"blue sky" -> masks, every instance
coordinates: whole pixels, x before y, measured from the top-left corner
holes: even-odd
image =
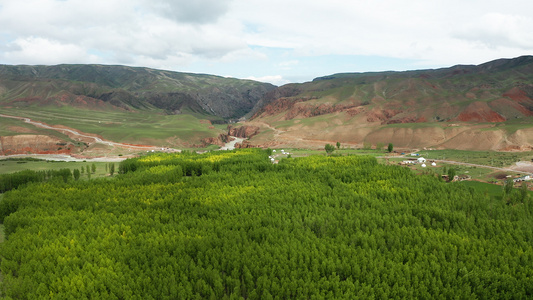
[[[396,71],[445,67],[460,64],[478,64],[500,58],[508,58],[533,54],[533,16],[533,1],[527,0],[340,0],[319,1],[315,0],[116,0],[0,0],[0,64],[40,64],[83,63],[116,64],[147,67],[177,71],[212,74],[265,81],[279,85],[291,82],[300,82],[335,73],[395,70]]]

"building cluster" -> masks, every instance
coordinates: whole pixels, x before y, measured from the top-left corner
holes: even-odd
[[[422,166],[424,168],[428,166],[426,165],[427,161],[424,157],[420,157],[415,159],[414,158],[405,160],[401,162],[400,161],[400,165],[408,165],[421,164],[421,168]],[[435,161],[431,161],[431,165],[432,167],[436,167],[437,165]],[[415,156],[415,155],[411,154],[411,156]]]

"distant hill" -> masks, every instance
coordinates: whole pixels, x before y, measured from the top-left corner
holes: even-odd
[[[343,73],[316,78],[312,82],[285,85],[269,92],[261,102],[261,107],[254,115],[250,124],[261,128],[262,135],[254,140],[251,144],[276,146],[269,139],[275,138],[278,145],[290,145],[290,140],[298,139],[304,144],[320,144],[338,141],[353,144],[370,143],[374,144],[392,142],[405,147],[434,147],[476,149],[528,149],[533,143],[532,119],[533,113],[533,56],[523,56],[512,59],[501,59],[478,65],[459,65],[448,68],[399,72]]]
[[[84,106],[89,109],[96,109],[104,106],[108,109],[116,108],[126,110],[162,109],[169,114],[193,112],[226,119],[231,118],[240,118],[251,110],[264,94],[276,87],[271,84],[210,75],[183,73],[143,68],[120,66],[88,65],[26,66],[15,66],[1,65],[0,70],[0,105],[14,107],[34,106],[36,107],[60,105]]]
[[[94,142],[89,136],[96,136],[106,140],[128,144],[178,148],[203,148],[221,146],[227,141],[227,123],[241,118],[252,110],[265,94],[276,87],[271,84],[210,75],[173,72],[153,69],[122,66],[83,65],[31,66],[14,66],[0,65],[0,154],[33,153],[70,153],[90,156],[113,152],[117,154],[129,153],[132,149]],[[11,116],[27,118],[47,125],[35,126]],[[73,130],[83,135],[72,134]]]
[[[125,143],[177,147],[206,147],[210,144],[222,145],[228,134],[249,138],[248,145],[263,147],[300,147],[323,148],[325,143],[340,143],[348,147],[375,146],[392,143],[398,148],[444,148],[486,150],[533,150],[533,56],[523,56],[518,58],[497,60],[478,65],[459,65],[448,68],[399,72],[340,73],[317,78],[310,82],[276,87],[267,83],[208,75],[184,73],[122,66],[81,65],[33,66],[0,66],[0,114],[31,118],[49,124],[73,128],[114,141]],[[53,136],[54,143],[72,145],[69,149],[83,149],[87,147],[61,133],[38,129],[16,120],[4,118],[0,124],[0,136],[26,135]],[[243,117],[249,119],[243,124],[232,124],[229,129],[223,124]]]

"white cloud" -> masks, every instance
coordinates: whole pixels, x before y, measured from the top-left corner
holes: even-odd
[[[503,6],[500,0],[416,0],[408,1],[386,0],[373,1],[359,0],[348,1],[340,0],[321,1],[317,0],[173,0],[0,0],[0,63],[98,63],[161,67],[178,71],[199,65],[203,67],[199,72],[210,73],[209,65],[226,66],[223,75],[238,69],[241,75],[245,66],[250,74],[258,78],[272,74],[282,74],[278,81],[293,76],[295,71],[308,69],[313,57],[338,55],[395,58],[416,62],[416,67],[482,63],[492,59],[516,56],[533,53],[533,19],[528,12],[533,11],[533,0],[507,0]],[[268,48],[286,49],[284,54],[269,52]]]
[[[165,0],[145,0],[143,6],[158,14],[178,22],[191,23],[212,23],[216,21],[227,12],[230,1],[224,0],[175,0],[171,1]]]
[[[281,85],[289,83],[290,82],[282,77],[284,76],[278,75],[266,75],[268,76],[263,76],[259,77],[251,76],[243,79],[247,79],[262,82],[267,82],[273,84],[277,86],[281,86]]]
[[[484,1],[430,0],[397,1],[393,0],[371,1],[308,1],[298,0],[290,1],[274,0],[268,1],[250,0],[236,4],[239,12],[233,10],[233,17],[240,17],[255,30],[246,32],[247,42],[265,47],[279,47],[292,48],[300,55],[308,56],[329,55],[372,55],[419,60],[431,64],[479,63],[485,60],[513,55],[517,53],[528,54],[533,51],[531,44],[531,19],[528,12],[533,11],[533,2],[526,0],[508,0],[503,7],[501,1],[491,0]],[[514,44],[505,44],[499,49],[484,43],[481,35],[512,38]],[[495,23],[494,20],[479,22],[486,16],[494,15],[496,11],[507,16]],[[460,38],[457,32],[464,32],[465,28],[472,28],[473,24],[477,24],[476,28],[467,31],[472,34]]]
[[[157,64],[166,64],[179,63],[172,68],[183,66],[197,59],[219,59],[234,51],[248,47],[243,39],[237,34],[240,24],[228,19],[222,19],[231,1],[205,0],[194,1],[184,0],[175,1],[151,0],[96,0],[92,1],[74,0],[59,1],[55,0],[28,0],[23,3],[17,0],[4,0],[0,8],[0,34],[15,38],[8,42],[17,44],[21,40],[47,40],[53,48],[61,47],[64,51],[70,49],[78,54],[71,53],[68,57],[77,56],[80,62],[89,62],[93,58],[88,55],[84,56],[79,54],[92,52],[107,53],[106,57],[101,57],[102,63],[128,63],[137,65],[142,62],[151,61]],[[34,60],[34,56],[20,47],[11,49],[9,53],[0,54],[5,63],[11,63],[10,58]],[[46,61],[44,54],[41,60]],[[26,44],[25,48],[31,47]]]
[[[83,48],[72,44],[63,44],[42,38],[29,37],[24,39],[18,39],[11,43],[8,47],[9,50],[3,53],[0,57],[15,64],[51,64],[72,63],[76,63],[82,60],[95,63],[99,60],[95,55],[88,55]]]
[[[524,28],[533,28],[533,17],[520,15],[509,15],[498,13],[488,13],[465,24],[464,28],[458,30],[456,34],[457,37],[464,40],[478,42],[489,48],[494,49],[501,47],[515,47],[530,51],[533,47],[533,35]]]

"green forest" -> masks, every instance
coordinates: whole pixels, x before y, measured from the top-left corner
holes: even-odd
[[[277,164],[270,163],[270,150],[244,149],[204,153],[152,154],[122,162],[114,177],[77,180],[69,176],[37,182],[29,182],[0,195],[0,221],[4,226],[6,239],[0,246],[2,280],[0,293],[7,299],[377,299],[491,299],[524,299],[533,297],[533,202],[527,197],[515,197],[513,201],[491,197],[463,185],[444,182],[434,175],[416,175],[406,168],[380,164],[371,156],[315,156],[283,159]]]

